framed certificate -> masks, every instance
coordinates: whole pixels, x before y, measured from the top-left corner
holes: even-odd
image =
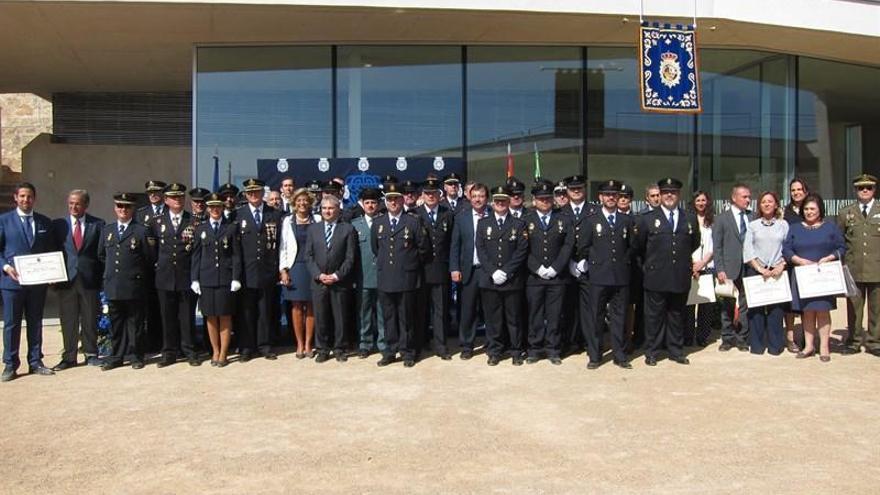
[[[696,279],[693,279],[690,291],[688,295],[687,305],[701,304],[706,303],[714,303],[716,299],[714,283],[714,276],[711,274],[705,274]]]
[[[846,289],[841,262],[839,260],[820,264],[800,266],[794,267],[798,290],[800,298],[809,298],[827,296],[836,296],[846,294]]]
[[[783,271],[781,275],[777,278],[770,277],[766,279],[761,275],[744,277],[743,282],[747,303],[747,307],[752,308],[787,302],[792,300],[790,281],[787,272]]]
[[[60,251],[18,256],[14,257],[14,266],[19,276],[19,284],[24,286],[29,285],[36,285],[63,282],[67,282],[67,272],[62,251]]]

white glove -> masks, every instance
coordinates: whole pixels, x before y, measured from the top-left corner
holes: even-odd
[[[542,265],[537,269],[536,274],[543,279],[544,277],[545,279],[545,274],[546,268]]]
[[[198,295],[201,295],[200,284],[198,281],[193,281],[191,284],[191,291]]]
[[[586,260],[584,259],[580,261],[579,261],[577,265],[577,270],[581,273],[586,273],[588,269],[586,264]]]
[[[504,272],[500,270],[496,270],[492,275],[493,282],[497,285],[502,285],[507,279],[507,274]]]
[[[555,278],[557,275],[557,273],[554,268],[550,267],[547,267],[545,271],[545,275],[547,276],[543,277],[548,280]]]
[[[574,277],[579,277],[581,273],[578,269],[577,265],[574,261],[570,261],[568,266],[570,274]]]
[[[242,288],[241,283],[236,280],[231,281],[230,290],[232,292],[236,292]]]

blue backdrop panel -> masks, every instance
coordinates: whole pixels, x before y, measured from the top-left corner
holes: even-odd
[[[379,186],[382,177],[394,174],[400,181],[409,180],[422,182],[430,172],[441,178],[446,175],[454,172],[465,178],[464,161],[460,158],[431,157],[415,158],[382,157],[372,158],[315,158],[259,159],[257,163],[258,177],[274,190],[279,189],[283,177],[293,177],[298,187],[313,179],[325,182],[338,176],[346,179],[345,203],[347,207],[356,202],[362,188]]]
[[[675,113],[699,113],[701,109],[701,100],[698,62],[695,30],[690,26],[675,26],[644,23],[640,29],[640,51],[639,56],[641,100],[641,106],[644,111]]]

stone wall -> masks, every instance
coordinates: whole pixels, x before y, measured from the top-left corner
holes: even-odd
[[[0,156],[0,164],[4,170],[18,173],[22,172],[22,151],[27,144],[40,133],[52,133],[52,106],[51,102],[33,94],[20,93],[22,94],[0,94]],[[4,178],[0,178],[5,182],[9,182]]]

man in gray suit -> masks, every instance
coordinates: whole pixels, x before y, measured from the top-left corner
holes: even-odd
[[[341,207],[339,199],[331,195],[324,195],[321,204],[321,213],[322,221],[309,226],[306,244],[306,262],[312,281],[311,289],[316,327],[315,339],[318,352],[315,361],[319,363],[329,360],[331,348],[337,361],[342,362],[347,361],[345,336],[349,325],[350,294],[352,287],[356,248],[356,233],[351,225],[339,221]]]
[[[358,356],[362,359],[367,358],[370,354],[375,341],[376,346],[381,353],[386,349],[385,336],[385,327],[381,305],[378,304],[376,261],[376,257],[372,250],[371,241],[371,229],[378,212],[380,193],[376,188],[368,188],[360,191],[359,204],[364,214],[353,219],[351,223],[357,234],[359,257],[357,269],[357,297],[359,340]]]
[[[747,226],[750,220],[751,213],[748,209],[751,201],[751,192],[748,186],[738,182],[732,187],[730,209],[717,216],[713,224],[712,233],[714,249],[714,258],[718,283],[723,284],[729,280],[735,284],[739,292],[738,296],[740,319],[740,329],[736,329],[734,321],[735,301],[731,298],[722,298],[720,302],[722,327],[721,332],[722,341],[719,351],[728,351],[735,346],[741,351],[748,351],[748,323],[745,317],[746,309],[745,292],[742,285],[743,269],[743,243]]]

